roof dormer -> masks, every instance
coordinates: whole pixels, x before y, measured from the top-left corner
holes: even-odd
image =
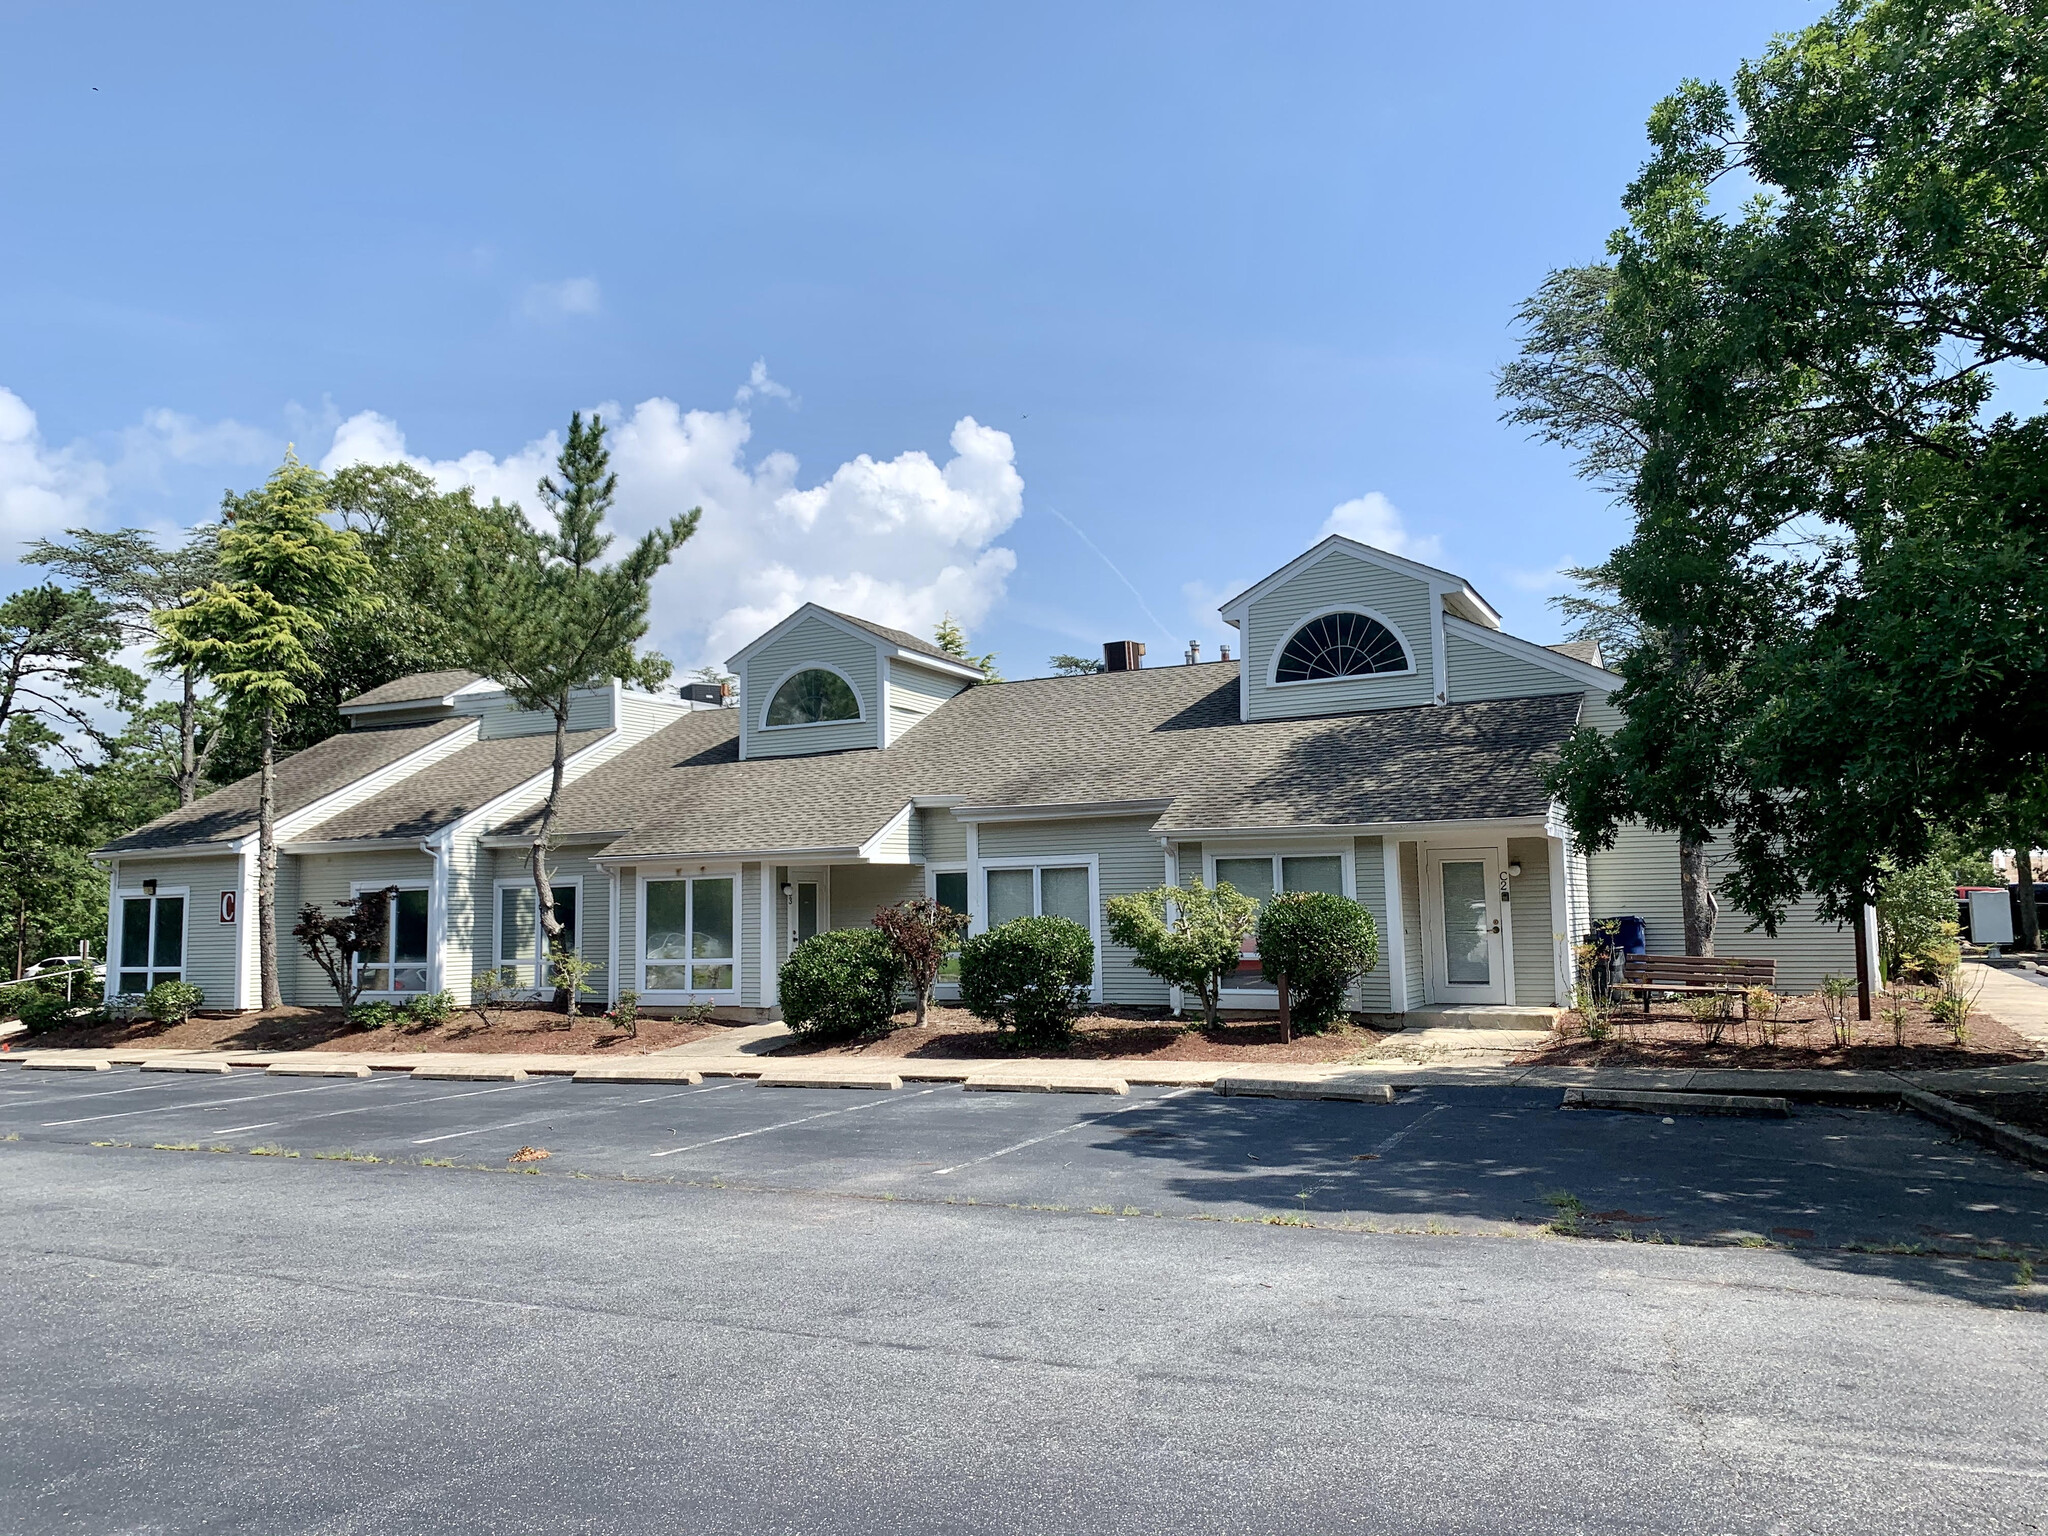
[[[947,700],[982,679],[979,670],[906,632],[808,603],[728,659],[740,680],[742,758],[807,755],[889,746]]]

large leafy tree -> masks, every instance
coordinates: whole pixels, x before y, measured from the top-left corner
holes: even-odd
[[[1617,596],[1649,633],[1688,629],[1685,651],[1646,646],[1628,656],[1615,702],[1628,722],[1605,752],[1582,736],[1568,750],[1562,776],[1574,829],[1591,844],[1643,803],[1642,777],[1659,776],[1705,827],[1729,827],[1729,890],[1753,918],[1772,928],[1801,890],[1819,894],[1824,915],[1851,920],[1874,896],[1882,869],[1920,864],[1942,833],[1978,837],[2003,806],[2041,803],[2048,721],[2048,427],[2021,367],[2048,362],[2048,11],[2020,0],[1851,0],[1738,70],[1731,89],[1689,81],[1651,117],[1652,159],[1628,191],[1598,343],[1643,383],[1627,414],[1644,447],[1626,487],[1635,533],[1606,564]],[[1739,207],[1724,206],[1741,179],[1763,189]]]
[[[530,853],[538,913],[548,948],[554,948],[561,934],[546,859],[565,780],[566,742],[572,693],[616,680],[647,688],[659,687],[672,670],[666,658],[637,648],[648,627],[651,581],[698,528],[701,509],[681,513],[644,535],[620,561],[600,565],[615,538],[601,526],[617,492],[601,418],[573,413],[555,474],[539,481],[539,498],[555,518],[552,533],[519,532],[508,553],[495,528],[466,546],[449,612],[469,666],[503,686],[519,708],[548,711],[555,725],[550,784]]]
[[[155,615],[162,636],[154,652],[167,665],[196,668],[223,695],[231,712],[253,722],[258,745],[258,912],[262,1005],[279,1006],[276,930],[275,770],[280,724],[286,711],[305,702],[308,687],[322,675],[317,650],[332,624],[358,614],[375,599],[368,591],[374,574],[354,534],[326,522],[326,480],[290,454],[260,490],[228,499],[219,544],[219,575],[181,607]]]
[[[117,613],[89,592],[46,584],[14,593],[0,603],[0,739],[29,751],[53,746],[78,761],[84,760],[77,742],[101,740],[103,711],[138,706],[143,690],[142,678],[116,660],[126,639]]]
[[[153,615],[176,608],[217,575],[218,526],[210,524],[194,529],[180,546],[165,549],[143,531],[132,529],[104,532],[80,528],[68,529],[62,542],[39,539],[30,544],[26,562],[47,566],[84,587],[103,605],[107,616],[130,644],[146,644],[161,638]],[[177,790],[180,804],[191,804],[207,777],[209,762],[219,743],[216,713],[200,695],[198,668],[188,665],[178,668],[181,693],[175,710],[178,739]]]

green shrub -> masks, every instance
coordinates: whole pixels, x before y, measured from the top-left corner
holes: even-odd
[[[1905,869],[1883,867],[1876,902],[1880,972],[1886,982],[1909,978],[1932,981],[1960,959],[1955,886],[1946,861],[1938,857]]]
[[[407,1000],[402,1010],[406,1021],[421,1025],[437,1025],[447,1022],[455,1013],[457,1005],[452,991],[443,990],[415,995]]]
[[[367,1004],[360,1004],[348,1010],[347,1018],[351,1028],[367,1030],[387,1027],[403,1020],[404,1014],[402,1009],[388,1001],[380,999]]]
[[[1379,941],[1373,916],[1358,902],[1326,892],[1297,892],[1277,896],[1265,905],[1260,917],[1257,943],[1263,970],[1287,977],[1292,1022],[1301,1029],[1312,1032],[1324,1028],[1341,1014],[1349,987],[1379,964]]]
[[[31,1035],[73,1025],[104,1022],[107,1016],[99,1007],[67,999],[62,993],[42,986],[9,988],[7,1005]]]
[[[1259,912],[1257,903],[1226,882],[1210,888],[1197,880],[1186,886],[1164,886],[1153,890],[1110,898],[1105,906],[1108,936],[1113,943],[1132,950],[1135,964],[1162,980],[1197,994],[1207,1029],[1217,1025],[1221,982],[1243,962],[1242,940],[1254,930]]]
[[[1094,945],[1087,930],[1072,920],[1054,916],[1015,919],[967,940],[961,951],[960,996],[965,1006],[1022,1045],[1051,1045],[1066,1041],[1086,1002],[1094,971]]]
[[[901,962],[887,934],[873,928],[824,931],[796,945],[779,972],[780,998],[786,1024],[797,1034],[823,1038],[877,1033],[890,1029],[903,974]]]
[[[143,999],[142,1010],[159,1025],[172,1025],[183,1022],[204,1002],[204,991],[197,985],[181,981],[165,981],[157,984]]]

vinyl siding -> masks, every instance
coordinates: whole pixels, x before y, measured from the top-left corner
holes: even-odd
[[[888,713],[888,741],[893,743],[968,685],[957,679],[947,678],[919,666],[892,657],[889,662],[890,705]]]
[[[897,823],[887,828],[868,852],[868,857],[878,863],[901,864],[913,862],[920,858],[920,831],[917,812],[913,809]]]
[[[484,740],[552,733],[556,725],[551,710],[518,710],[505,693],[477,693],[457,699],[454,713],[478,717]],[[571,733],[614,726],[612,689],[606,688],[572,691],[567,728]]]
[[[1431,703],[1434,698],[1433,596],[1427,580],[1383,568],[1340,551],[1330,554],[1249,606],[1244,625],[1246,700],[1250,719],[1304,716]],[[1307,616],[1349,602],[1371,610],[1395,626],[1415,666],[1412,673],[1277,687],[1268,685],[1275,654]]]
[[[1358,989],[1359,1006],[1368,1013],[1387,1013],[1392,1007],[1390,972],[1391,947],[1384,941],[1391,923],[1387,907],[1384,858],[1386,845],[1380,837],[1361,837],[1355,840],[1354,862],[1356,898],[1372,915],[1382,938],[1380,964],[1362,980]]]
[[[1550,884],[1550,847],[1547,838],[1509,838],[1508,859],[1520,861],[1524,873],[1510,881],[1513,948],[1512,966],[1517,1004],[1525,1006],[1553,1006],[1557,1004],[1556,953],[1562,938],[1552,911]]]
[[[965,863],[967,856],[966,828],[948,809],[921,809],[913,814],[919,825],[919,842],[924,860],[935,863]]]
[[[642,736],[664,728],[692,710],[678,699],[657,696],[621,689],[617,697],[618,725]]]
[[[749,758],[811,754],[880,746],[878,715],[881,709],[878,649],[873,641],[850,635],[814,615],[808,617],[744,662],[742,693],[742,754]],[[827,666],[844,674],[854,689],[862,710],[862,720],[763,730],[760,722],[776,688],[797,670],[810,665]]]
[[[1184,842],[1177,845],[1179,883],[1186,885],[1202,878],[1205,866],[1203,845],[1198,842]]]
[[[160,895],[185,887],[185,924],[182,978],[204,991],[206,1009],[234,1009],[238,943],[244,924],[253,925],[258,921],[254,900],[240,903],[236,924],[222,924],[219,919],[220,892],[240,889],[240,860],[237,855],[172,859],[124,858],[118,871],[118,888],[139,892],[145,878],[157,881]],[[289,930],[295,908],[286,903],[281,881],[278,903],[280,955],[290,943]],[[119,953],[107,969],[111,984],[118,988]],[[110,936],[110,944],[119,945],[119,929]]]
[[[498,881],[516,881],[531,885],[529,858],[525,849],[481,850],[473,898],[458,940],[456,925],[451,921],[445,984],[464,998],[473,972],[497,966],[499,935]],[[588,983],[585,996],[610,997],[611,903],[608,874],[584,855],[557,850],[547,862],[551,880],[558,883],[579,879],[578,952],[603,967]]]
[[[637,868],[627,867],[618,871],[618,909],[615,917],[619,927],[618,951],[619,955],[619,973],[615,983],[617,990],[640,991],[638,912],[639,892]]]
[[[424,851],[381,851],[297,856],[297,901],[323,906],[330,914],[351,896],[356,886],[433,884],[434,862]],[[280,985],[286,1002],[307,1006],[333,1006],[338,1002],[326,977],[286,935],[290,925],[280,909]]]
[[[1422,1006],[1425,995],[1425,973],[1423,949],[1421,883],[1419,848],[1415,842],[1401,842],[1399,846],[1399,859],[1406,982],[1411,1009]]]
[[[739,976],[740,1005],[750,1007],[762,1007],[764,970],[762,944],[761,906],[763,867],[760,863],[742,864],[739,890],[740,908],[738,925],[740,952]]]
[[[924,895],[924,871],[920,865],[835,865],[829,873],[830,929],[867,927],[878,909]]]
[[[1506,655],[1451,629],[1446,636],[1447,689],[1451,703],[1551,695],[1584,691],[1582,685],[1554,670],[1520,657]]]
[[[983,861],[1028,858],[1051,865],[1092,855],[1097,861],[1097,930],[1103,1003],[1164,1006],[1169,1000],[1166,984],[1135,966],[1129,951],[1108,943],[1100,904],[1111,897],[1158,887],[1164,878],[1163,848],[1152,829],[1153,816],[981,825],[978,840]],[[1191,844],[1182,846],[1183,870],[1188,869]],[[1194,851],[1192,867],[1199,874],[1201,857]]]

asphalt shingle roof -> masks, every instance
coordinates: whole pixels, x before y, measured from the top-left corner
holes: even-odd
[[[294,833],[294,843],[426,836],[550,769],[555,738],[551,733],[477,741],[407,777],[389,789],[313,827]],[[611,733],[606,729],[568,733],[565,747],[570,758]]]
[[[959,694],[889,749],[739,762],[732,711],[689,716],[570,786],[556,824],[561,834],[621,832],[608,853],[651,857],[854,848],[871,838],[914,796],[953,795],[972,805],[1056,805],[1154,799],[1173,802],[1158,821],[1162,832],[1223,827],[1255,828],[1543,815],[1548,806],[1543,770],[1577,720],[1578,693],[1309,719],[1243,723],[1238,718],[1235,662],[987,685]]]
[[[834,616],[853,624],[903,649],[929,656],[956,666],[972,666],[960,658],[948,653],[936,645],[907,632],[880,624],[852,614],[826,609]]]
[[[469,684],[480,680],[479,675],[463,668],[410,675],[379,686],[343,703],[340,708],[347,709],[414,702],[436,701]]]
[[[280,817],[299,811],[451,733],[476,727],[473,719],[451,718],[417,725],[347,730],[281,760],[276,767],[275,812]],[[115,854],[195,844],[228,842],[256,831],[259,776],[253,774],[113,840],[102,851]]]

